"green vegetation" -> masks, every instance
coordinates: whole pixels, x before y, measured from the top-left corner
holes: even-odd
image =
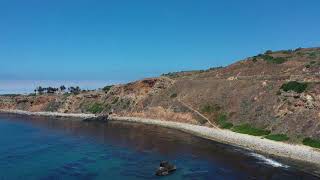
[[[320,148],[320,140],[318,139],[306,138],[303,140],[303,144],[308,146],[316,148]]]
[[[227,115],[223,114],[220,114],[217,119],[217,123],[220,128],[225,129],[229,129],[233,127],[233,124],[229,122],[227,122]]]
[[[88,109],[88,111],[94,114],[99,113],[101,113],[103,110],[103,105],[99,103],[95,103],[91,105]]]
[[[268,62],[276,64],[281,64],[287,61],[285,58],[281,57],[278,57],[274,58],[270,59],[272,60],[268,60]]]
[[[279,88],[286,92],[291,91],[298,92],[296,93],[301,93],[305,91],[308,86],[308,84],[306,83],[300,83],[296,81],[291,81],[289,82],[284,84]]]
[[[282,57],[274,57],[268,54],[260,54],[257,56],[255,56],[253,60],[256,61],[256,58],[260,58],[264,60],[265,61],[269,62],[270,63],[277,64],[281,64],[287,61],[287,59]]]
[[[116,104],[118,102],[119,98],[120,97],[116,97],[112,102],[112,104]]]
[[[313,59],[317,57],[317,53],[316,52],[312,52],[308,54],[309,58]]]
[[[265,138],[276,141],[285,141],[289,140],[289,137],[285,134],[270,134],[266,136],[265,137]]]
[[[73,87],[72,86],[68,88],[69,92],[76,95],[80,93],[81,91],[81,90],[79,86]]]
[[[61,107],[62,103],[60,102],[54,101],[50,101],[47,105],[47,106],[45,110],[46,111],[53,112],[57,112],[60,107]]]
[[[257,128],[254,127],[249,124],[241,124],[243,125],[234,126],[232,129],[232,131],[240,133],[247,134],[255,136],[262,136],[270,134],[270,131]]]
[[[202,113],[208,113],[206,114],[214,113],[222,109],[221,108],[219,105],[215,104],[214,105],[210,104],[205,104],[207,105],[202,106],[200,110]]]
[[[253,57],[252,61],[255,62],[257,62],[257,60],[258,62],[257,57]]]
[[[264,53],[267,54],[272,54],[272,50],[268,50]]]
[[[320,63],[319,61],[318,65],[316,61],[312,61],[308,63],[304,66],[307,68],[315,67],[319,65]]]
[[[72,95],[73,94],[67,92],[63,94],[63,97],[66,98]]]
[[[293,52],[293,50],[289,49],[290,50],[286,50],[280,51],[284,54],[292,54]]]
[[[216,70],[221,69],[224,67],[222,66],[218,66],[216,67],[212,67],[204,71],[208,71],[206,72],[211,71],[212,71]]]
[[[186,76],[198,73],[201,73],[205,71],[203,70],[192,70],[188,71],[185,71],[171,72],[160,75],[163,76],[171,78],[177,78],[181,76]]]
[[[16,97],[21,95],[19,94],[1,94],[0,96],[9,97]]]
[[[106,93],[114,86],[112,85],[107,85],[109,86],[105,86],[102,90],[106,92]]]
[[[172,93],[174,94],[171,94],[170,98],[176,98],[177,97],[177,93]]]
[[[304,55],[302,52],[297,52],[296,54],[301,57]]]

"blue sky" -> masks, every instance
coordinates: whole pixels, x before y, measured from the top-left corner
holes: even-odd
[[[165,72],[196,69],[204,69],[215,66],[227,65],[240,59],[271,49],[275,50],[302,47],[309,47],[320,46],[320,0],[301,1],[293,0],[270,0],[266,1],[252,0],[120,0],[109,1],[100,0],[0,0],[0,80],[91,80],[114,81],[129,81],[145,77],[156,76]]]

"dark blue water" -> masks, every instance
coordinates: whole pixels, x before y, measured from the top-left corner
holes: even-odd
[[[317,169],[311,165],[298,163],[279,159],[272,159],[237,148],[231,146],[213,142],[174,130],[148,125],[128,123],[110,122],[105,124],[99,123],[88,123],[71,120],[52,119],[36,117],[30,117],[2,114],[0,118],[0,179],[110,179],[114,180],[121,179],[223,179],[318,179],[313,174]],[[177,165],[178,169],[174,174],[166,177],[155,177],[154,172],[161,160],[168,160]]]

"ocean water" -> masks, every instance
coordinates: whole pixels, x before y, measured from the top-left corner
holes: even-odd
[[[243,149],[207,140],[174,130],[155,126],[111,121],[107,123],[95,123],[81,122],[74,119],[59,119],[39,117],[30,117],[4,114],[0,114],[0,179],[44,179],[103,179],[122,180],[139,179],[184,179],[189,180],[200,179],[291,179],[320,179],[317,175],[317,168],[309,164],[303,164],[283,159],[272,158]],[[176,165],[178,169],[175,173],[165,177],[158,177],[153,175],[161,160],[168,160]]]

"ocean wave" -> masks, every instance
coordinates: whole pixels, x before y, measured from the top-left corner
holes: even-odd
[[[263,163],[270,165],[274,167],[289,168],[289,166],[276,161],[270,158],[264,156],[260,154],[254,153],[249,153],[249,155],[255,157],[255,158],[260,160],[264,162]]]

